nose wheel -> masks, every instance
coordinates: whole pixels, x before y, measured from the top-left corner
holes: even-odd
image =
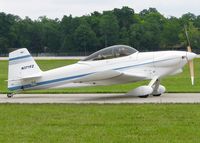
[[[160,94],[155,94],[152,96],[156,96],[157,97],[162,95]]]

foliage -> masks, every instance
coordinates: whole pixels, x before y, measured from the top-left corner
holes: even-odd
[[[84,21],[84,22],[81,23],[77,28],[74,33],[74,41],[76,41],[75,44],[76,47],[79,47],[79,49],[77,49],[77,50],[86,52],[91,50],[93,46],[94,48],[98,42],[97,41],[96,35],[92,30],[88,23]]]
[[[199,38],[200,32],[200,16],[197,16],[191,13],[186,13],[179,18],[173,17],[165,17],[154,8],[145,9],[138,13],[135,13],[134,9],[127,7],[123,7],[120,9],[118,8],[100,13],[96,11],[90,14],[79,17],[72,17],[72,15],[66,16],[65,14],[62,19],[50,19],[46,17],[40,17],[36,20],[32,20],[27,17],[24,20],[17,16],[0,12],[0,54],[3,55],[17,48],[25,47],[29,49],[31,53],[69,53],[71,52],[84,53],[84,55],[114,44],[124,44],[132,46],[141,51],[179,49],[183,50],[187,45],[186,38],[184,32],[184,25],[187,26],[192,46],[195,52],[200,52],[199,46],[200,42]]]
[[[113,14],[109,13],[108,14],[104,14],[101,19],[100,22],[100,29],[103,36],[105,46],[104,44],[105,48],[106,47],[114,44],[117,43],[119,32],[119,26],[117,20],[117,19]]]

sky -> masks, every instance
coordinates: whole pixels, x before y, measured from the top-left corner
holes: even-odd
[[[3,12],[12,14],[17,15],[23,18],[26,16],[30,17],[32,19],[36,19],[41,16],[46,16],[53,19],[57,18],[61,19],[64,15],[70,15],[70,13],[73,17],[78,16],[87,15],[95,11],[97,11],[101,12],[107,10],[111,10],[115,8],[122,8],[123,6],[127,6],[134,9],[136,13],[138,13],[144,9],[148,9],[150,7],[156,8],[160,13],[167,17],[174,16],[179,17],[183,14],[190,12],[195,14],[196,15],[200,15],[200,0],[111,0],[57,0],[0,0],[0,12]]]

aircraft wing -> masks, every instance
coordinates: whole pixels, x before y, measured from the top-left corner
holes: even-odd
[[[146,76],[144,74],[137,72],[132,73],[134,72],[124,71],[123,72],[122,71],[123,75],[130,76],[128,77],[135,78],[133,77],[138,78],[146,78]]]
[[[136,73],[121,71],[123,72],[119,72],[122,73],[118,76],[117,76],[110,78],[105,79],[97,81],[94,82],[98,85],[108,85],[115,84],[119,84],[134,82],[146,79],[148,77],[144,77],[146,76],[141,74],[134,72]]]
[[[125,71],[108,70],[105,71],[94,73],[78,80],[79,81],[75,81],[75,82],[86,83],[94,84],[95,83],[97,85],[107,85],[112,84],[123,83],[137,81],[141,79],[145,79],[146,77],[138,72],[139,73],[134,72],[136,73]]]
[[[119,76],[123,73],[113,70],[107,70],[105,71],[97,72],[89,75],[78,80],[78,82],[81,81],[82,82],[95,81],[107,79]]]

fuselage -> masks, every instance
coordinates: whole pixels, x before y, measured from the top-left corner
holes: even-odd
[[[106,85],[126,83],[139,81],[144,80],[152,79],[154,77],[162,78],[169,75],[173,75],[182,72],[182,69],[186,63],[190,60],[194,58],[195,54],[183,51],[159,51],[157,52],[136,52],[128,56],[121,57],[109,59],[89,61],[80,61],[74,64],[42,72],[42,76],[37,78],[29,79],[23,81],[23,89],[33,89],[54,88],[77,87],[84,86],[101,85]]]

